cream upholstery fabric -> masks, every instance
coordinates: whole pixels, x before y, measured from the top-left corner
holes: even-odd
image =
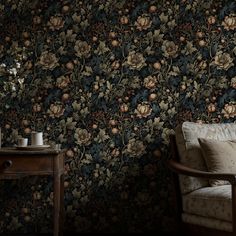
[[[195,148],[197,153],[196,155],[192,156],[190,156],[194,158],[189,158],[188,153],[188,151],[185,140],[183,135],[182,126],[178,126],[175,131],[176,139],[177,146],[180,158],[180,162],[187,166],[191,167],[198,170],[202,170],[207,171],[206,166],[204,161],[201,155],[201,151],[199,154],[199,148]],[[208,186],[209,184],[207,180],[184,175],[180,175],[179,177],[180,185],[181,192],[184,194],[192,191],[202,187]],[[197,156],[198,154],[200,158]],[[194,149],[193,147],[192,150]]]
[[[223,186],[209,187],[201,188],[183,196],[182,201],[183,199],[183,212],[188,213],[208,218],[212,218],[231,222],[232,220],[232,212],[231,207],[232,209],[231,196],[231,185],[221,185]]]
[[[191,122],[184,122],[181,127],[177,127],[175,131],[178,150],[180,157],[180,162],[192,168],[200,170],[207,171],[207,168],[204,160],[202,154],[198,140],[198,138],[204,138],[220,140],[221,141],[232,140],[236,139],[236,123],[222,124],[203,124]],[[180,176],[180,181],[181,193],[185,194],[197,189],[204,187],[209,186],[209,184],[207,180],[192,177],[184,176]]]
[[[230,232],[232,232],[232,223],[230,222],[219,220],[212,218],[208,218],[200,216],[190,214],[186,213],[184,213],[183,212],[182,217],[183,222],[196,225],[203,226],[209,228],[225,231]]]
[[[199,141],[203,155],[204,158],[208,169],[208,171],[218,173],[232,173],[236,174],[236,140],[234,141],[220,141],[211,139],[207,139],[199,138]],[[213,186],[217,186],[226,184],[230,184],[229,183],[228,181],[220,180],[209,180],[210,185]]]

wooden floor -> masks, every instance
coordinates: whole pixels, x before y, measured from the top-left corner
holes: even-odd
[[[84,236],[95,235],[93,236],[108,235],[106,234],[110,235],[115,234],[116,236],[116,233],[64,233],[64,235],[62,236],[79,236],[86,235]],[[0,234],[0,236],[54,236],[51,234]],[[158,233],[153,234],[155,233],[148,234],[150,233],[145,233],[145,235],[149,235],[166,236],[176,236],[180,234],[178,233],[160,233],[156,232]],[[183,233],[181,236],[185,236]],[[130,233],[125,233],[125,235],[128,234]],[[190,235],[185,235],[188,236]],[[133,236],[133,233],[132,234]],[[142,233],[141,234],[142,236]]]

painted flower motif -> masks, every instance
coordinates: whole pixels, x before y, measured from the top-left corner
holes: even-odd
[[[142,141],[133,139],[130,139],[128,143],[126,151],[125,151],[129,156],[134,157],[138,157],[142,156],[145,152],[146,147],[144,145]]]
[[[65,109],[64,109],[63,105],[59,104],[51,104],[50,107],[49,111],[47,112],[49,112],[49,116],[55,118],[55,117],[57,118],[61,117],[64,113]]]
[[[236,117],[236,104],[225,104],[224,108],[222,112],[224,115],[224,117],[228,118],[232,118]]]
[[[228,70],[228,69],[235,64],[233,64],[233,60],[230,55],[231,54],[225,53],[224,53],[221,51],[220,51],[216,53],[214,60],[214,64],[220,69]]]
[[[128,111],[129,110],[129,106],[127,104],[123,103],[122,105],[121,103],[120,110],[120,111],[124,113]]]
[[[137,110],[136,108],[135,112],[137,115],[137,117],[141,118],[145,118],[149,116],[152,112],[152,109],[149,104],[144,102],[145,103],[139,104],[138,103]]]
[[[41,54],[39,64],[41,65],[43,69],[48,70],[53,70],[57,65],[58,67],[58,60],[55,55],[56,54],[51,53],[47,51],[45,51]]]
[[[152,75],[149,76],[145,78],[143,83],[146,88],[148,89],[152,89],[156,87],[157,79],[157,77],[155,76],[150,76]]]
[[[74,136],[77,141],[78,144],[81,145],[89,145],[91,142],[90,137],[91,139],[91,134],[85,129],[77,128],[75,132]]]
[[[162,48],[163,53],[164,51],[164,56],[168,58],[176,58],[178,55],[178,46],[172,41],[165,40],[163,43]]]
[[[64,21],[62,17],[58,16],[52,16],[50,19],[50,21],[48,23],[50,29],[54,31],[57,30],[61,30],[59,29],[63,28],[64,24]]]
[[[113,62],[111,66],[113,67],[111,68],[115,70],[119,69],[120,65],[120,62],[117,60]]]
[[[85,41],[77,40],[75,44],[74,49],[76,52],[76,56],[80,57],[80,58],[84,57],[86,58],[90,56],[90,54],[91,46]]]
[[[227,31],[236,29],[236,16],[232,14],[230,16],[226,16],[223,22],[222,23],[222,24]]]
[[[208,24],[212,24],[211,25],[215,24],[216,20],[216,17],[214,16],[209,16],[208,19]]]
[[[32,108],[33,112],[40,112],[42,109],[41,105],[37,103],[33,105],[33,110]]]
[[[236,76],[232,78],[231,79],[231,88],[232,86],[235,90],[236,88]]]
[[[198,65],[201,70],[203,70],[207,68],[207,62],[205,61],[200,61],[199,65]]]
[[[146,65],[145,60],[142,54],[140,53],[136,53],[135,51],[131,51],[133,52],[130,52],[127,58],[127,63],[130,67],[132,69],[140,70]]]
[[[209,113],[212,113],[216,111],[216,107],[215,104],[212,103],[208,105],[207,109]]]
[[[41,17],[39,16],[34,16],[33,18],[33,22],[35,25],[39,25],[42,21]]]
[[[146,30],[151,27],[152,21],[149,19],[151,18],[145,15],[142,15],[141,17],[140,15],[135,23],[135,25],[139,31]]]
[[[61,76],[57,78],[56,85],[58,88],[63,89],[67,87],[69,85],[70,81],[70,77],[68,76]]]

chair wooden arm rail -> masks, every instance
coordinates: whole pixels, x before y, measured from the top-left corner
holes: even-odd
[[[169,161],[168,159],[168,165],[171,170],[179,174],[188,175],[188,176],[204,178],[209,179],[225,180],[230,182],[232,185],[236,185],[236,174],[222,173],[213,173],[204,171],[200,171],[192,168],[190,168],[174,160],[170,159]]]

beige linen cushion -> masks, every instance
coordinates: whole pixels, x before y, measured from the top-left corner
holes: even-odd
[[[204,158],[209,172],[220,173],[232,173],[236,174],[236,140],[234,141],[220,141],[211,139],[199,138],[199,141],[203,155]],[[228,181],[220,180],[209,180],[210,185],[213,186],[217,186],[226,184],[230,184],[229,183]]]
[[[180,162],[187,166],[198,170],[207,171],[207,167],[204,159],[202,154],[200,145],[197,138],[202,138],[213,139],[222,141],[231,140],[236,140],[236,123],[204,124],[185,121],[175,129],[176,141],[179,154],[180,158]],[[185,194],[197,189],[204,187],[209,186],[209,182],[205,179],[192,177],[183,175],[180,175],[180,186],[182,194]]]

